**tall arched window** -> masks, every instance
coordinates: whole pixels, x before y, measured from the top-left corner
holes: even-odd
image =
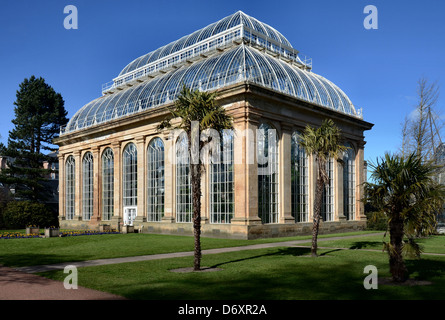
[[[323,221],[333,221],[334,207],[334,161],[331,157],[326,163],[326,171],[329,179],[329,183],[325,187],[323,191],[323,203],[321,213]]]
[[[130,143],[125,146],[123,153],[123,207],[132,207],[137,206],[137,149],[134,143]]]
[[[258,213],[263,223],[278,223],[279,208],[278,159],[278,142],[276,130],[267,124],[262,123],[257,131],[257,151],[258,173]]]
[[[74,219],[75,209],[75,160],[73,156],[68,156],[65,165],[65,200],[66,220],[70,220]]]
[[[355,217],[355,195],[356,189],[355,166],[355,151],[350,143],[348,143],[345,145],[348,149],[344,153],[343,159],[344,163],[343,172],[343,178],[344,212],[345,218],[352,221]]]
[[[234,155],[233,150],[233,132],[230,130],[224,130],[222,135],[221,144],[221,149],[220,158],[218,163],[210,164],[210,219],[211,223],[230,223],[234,213],[234,187],[233,164]]]
[[[164,214],[164,192],[165,194],[164,185],[164,145],[161,138],[156,137],[150,141],[147,151],[147,221],[161,221]]]
[[[300,132],[293,132],[291,140],[291,197],[292,215],[295,219],[296,222],[308,222],[308,200],[309,188],[308,165],[308,157],[304,149],[300,144]]]
[[[114,156],[113,152],[111,148],[106,148],[102,155],[102,216],[103,220],[110,220],[113,215],[114,211]]]
[[[93,177],[94,170],[93,169],[93,156],[91,152],[87,152],[83,157],[82,166],[82,185],[83,190],[82,194],[83,212],[83,220],[90,220],[92,216],[93,212],[93,190],[94,186]]]
[[[191,179],[188,143],[187,135],[183,131],[176,141],[176,222],[192,222],[192,208]]]

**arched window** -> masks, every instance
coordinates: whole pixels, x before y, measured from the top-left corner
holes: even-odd
[[[344,210],[344,214],[347,220],[353,220],[355,217],[355,193],[356,189],[355,166],[355,151],[350,143],[348,143],[345,145],[348,149],[344,153],[343,159],[344,163],[343,172],[343,180]]]
[[[176,142],[176,222],[192,222],[192,206],[191,179],[188,143],[187,135],[183,132],[181,133]]]
[[[233,163],[234,156],[233,149],[233,132],[230,130],[224,130],[222,136],[220,158],[218,163],[210,164],[210,219],[211,223],[230,223],[234,213],[234,186]]]
[[[65,200],[66,220],[70,220],[74,219],[75,211],[75,160],[73,156],[68,156],[65,165]]]
[[[334,207],[334,161],[331,157],[326,163],[326,171],[329,179],[329,183],[325,185],[323,192],[323,203],[321,213],[323,221],[333,221]]]
[[[123,153],[123,207],[132,207],[137,206],[137,149],[134,143],[130,143],[125,146]]]
[[[103,220],[110,220],[113,215],[114,211],[114,156],[113,152],[111,148],[106,148],[102,155],[102,210]]]
[[[258,213],[263,223],[278,223],[279,208],[278,169],[278,142],[276,130],[267,124],[262,123],[257,131],[257,151],[258,173]]]
[[[147,153],[147,221],[161,221],[164,214],[164,192],[165,194],[164,185],[164,145],[161,138],[155,137],[157,138],[152,139],[148,146]]]
[[[83,220],[90,220],[92,216],[93,212],[93,190],[94,186],[93,179],[93,156],[91,152],[87,152],[83,157],[82,166],[82,185],[83,190],[82,194],[83,212]]]
[[[308,222],[308,201],[309,187],[308,164],[308,157],[304,149],[300,144],[300,132],[293,132],[291,140],[291,197],[292,215],[295,219],[296,222]]]

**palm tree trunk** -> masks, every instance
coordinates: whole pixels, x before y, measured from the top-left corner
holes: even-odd
[[[389,252],[390,257],[389,259],[390,267],[390,271],[395,282],[402,282],[406,281],[408,277],[408,273],[402,254],[403,244],[404,226],[403,221],[397,213],[391,220],[389,224],[390,230],[390,245]]]
[[[317,244],[319,229],[319,227],[321,216],[322,199],[324,186],[325,184],[323,179],[324,175],[323,173],[323,169],[326,165],[321,161],[317,159],[318,169],[318,177],[316,183],[316,189],[314,205],[314,215],[313,219],[312,238],[311,254],[313,257],[317,257],[317,250],[318,244]]]
[[[200,241],[201,229],[201,164],[191,164],[191,178],[192,192],[193,216],[194,238],[194,271],[199,271],[201,268],[201,245]]]

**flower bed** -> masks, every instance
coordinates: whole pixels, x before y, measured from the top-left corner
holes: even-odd
[[[20,232],[0,232],[0,239],[8,239],[27,238],[36,238],[40,237],[40,234],[27,234]]]
[[[59,236],[61,237],[74,236],[93,235],[112,234],[117,234],[121,233],[113,229],[109,231],[80,230],[60,230]],[[0,239],[8,239],[31,238],[37,238],[42,237],[42,235],[37,233],[31,234],[27,234],[23,232],[15,231],[7,231],[1,232],[0,230]]]
[[[104,231],[84,230],[63,230],[59,233],[61,237],[72,236],[93,235],[112,234],[117,234],[121,233],[113,229],[109,231]]]

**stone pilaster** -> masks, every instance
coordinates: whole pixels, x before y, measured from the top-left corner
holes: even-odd
[[[308,199],[308,222],[312,222],[314,218],[314,203],[315,201],[316,183],[318,175],[318,170],[314,155],[309,153],[308,158],[308,175],[309,179],[308,184],[308,192],[309,190]]]
[[[279,198],[280,196],[279,203],[280,207],[279,212],[280,212],[279,223],[295,223],[295,219],[292,215],[291,186],[291,149],[292,127],[281,123],[281,138],[279,142]]]
[[[145,179],[146,175],[146,145],[144,137],[137,137],[135,142],[137,149],[137,215],[134,223],[141,223],[146,221],[146,212],[145,208],[146,208],[145,204],[146,196],[147,192],[146,191]]]
[[[341,161],[334,160],[334,181],[335,189],[334,187],[335,192],[334,196],[335,198],[334,209],[335,207],[334,216],[334,221],[341,220],[339,221],[346,220],[346,216],[344,214],[344,184],[343,180],[344,166]]]
[[[75,161],[75,210],[73,220],[82,220],[82,184],[81,171],[82,165],[81,156],[81,152],[80,150],[76,150],[73,154]]]
[[[111,145],[113,151],[114,159],[114,210],[111,222],[112,227],[120,231],[121,230],[122,214],[122,159],[122,155],[121,144],[118,140]]]
[[[59,189],[59,221],[67,219],[66,218],[66,214],[65,210],[66,206],[66,199],[65,194],[66,196],[65,171],[65,159],[64,154],[59,153],[58,157],[59,165],[59,169],[58,173],[59,181],[58,179],[59,186],[58,191]]]
[[[164,215],[162,219],[163,222],[171,223],[175,221],[174,214],[175,210],[174,209],[174,178],[175,174],[174,173],[175,145],[174,138],[168,133],[164,133],[161,138],[163,138],[164,146],[164,169],[165,167],[164,176]]]
[[[355,220],[367,220],[364,212],[364,204],[361,200],[364,196],[364,188],[363,184],[366,180],[364,168],[364,146],[366,142],[361,141],[358,147],[356,156],[355,161],[355,165],[356,173],[355,171],[356,179],[356,204]]]
[[[100,208],[101,196],[101,187],[102,187],[101,183],[100,160],[100,148],[96,146],[92,148],[93,162],[93,213],[89,224],[93,227],[97,227],[101,220]]]
[[[261,220],[258,216],[258,181],[257,170],[256,147],[256,133],[259,123],[259,117],[255,116],[248,116],[247,118],[235,119],[234,124],[235,133],[234,142],[234,174],[235,196],[235,212],[234,217],[231,221],[232,225],[240,224],[242,225],[261,224]]]

